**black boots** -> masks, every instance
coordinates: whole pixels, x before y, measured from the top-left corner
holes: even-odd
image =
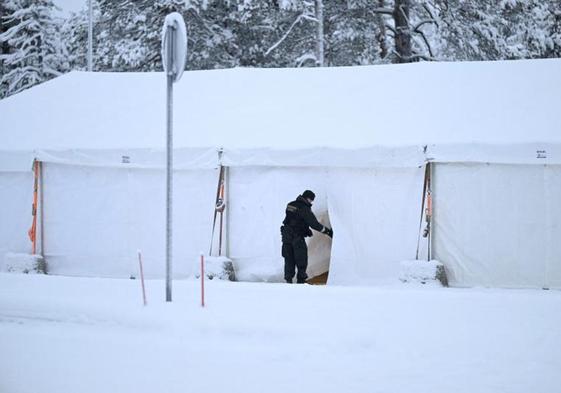
[[[304,284],[306,283],[306,279],[297,279],[297,284]],[[293,281],[288,279],[285,279],[286,283],[291,284],[293,283]]]

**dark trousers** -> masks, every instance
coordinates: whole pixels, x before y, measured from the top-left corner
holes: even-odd
[[[306,271],[308,263],[307,246],[304,238],[298,237],[291,242],[282,244],[282,255],[285,261],[284,272],[284,277],[287,282],[291,282],[296,272],[296,268],[298,269],[297,276],[297,283],[305,283],[307,277]]]

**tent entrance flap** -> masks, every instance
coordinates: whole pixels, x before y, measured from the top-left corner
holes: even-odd
[[[423,188],[425,167],[413,168],[377,168],[360,170],[347,168],[330,169],[327,191],[329,202],[329,213],[334,232],[334,241],[331,253],[329,284],[344,285],[357,283],[366,285],[398,281],[400,261],[415,259],[419,221],[419,207],[421,203]],[[421,241],[418,255],[422,255],[427,241]]]
[[[331,258],[331,253],[332,239],[325,235],[314,232],[314,236],[308,239],[308,266],[307,273],[309,278],[307,283],[314,284],[326,284],[328,277]],[[331,224],[327,207],[321,204],[322,207],[315,212],[319,222],[328,227],[331,227]]]
[[[326,285],[327,283],[328,278],[329,274],[329,271],[314,277],[308,279],[307,282],[308,284],[317,285]]]

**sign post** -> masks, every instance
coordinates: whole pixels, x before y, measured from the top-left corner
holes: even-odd
[[[93,15],[92,0],[88,0],[88,48],[87,61],[88,71],[93,71]]]
[[[187,38],[185,22],[182,16],[179,13],[176,12],[166,15],[162,32],[162,62],[166,76],[167,86],[167,115],[166,182],[166,302],[172,302],[172,258],[173,235],[172,220],[173,215],[172,202],[173,180],[173,84],[179,81],[183,73],[185,67],[187,52]]]

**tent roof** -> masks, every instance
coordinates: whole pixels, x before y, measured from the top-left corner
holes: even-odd
[[[394,159],[416,161],[423,145],[429,145],[429,158],[452,160],[491,161],[499,155],[498,161],[517,162],[536,159],[538,150],[545,150],[548,162],[561,162],[561,117],[558,113],[561,100],[561,59],[489,62],[453,62],[330,68],[280,69],[234,69],[185,72],[180,82],[174,85],[174,147],[208,152],[222,147],[231,164],[276,164],[305,165],[328,161],[326,155],[338,159],[332,165],[352,166],[358,156],[347,149],[361,149],[362,163],[375,153],[379,158],[371,162]],[[37,151],[76,156],[77,151],[112,151],[144,149],[151,152],[164,150],[166,139],[166,86],[164,73],[100,73],[72,72],[0,101],[0,151],[22,152]]]

